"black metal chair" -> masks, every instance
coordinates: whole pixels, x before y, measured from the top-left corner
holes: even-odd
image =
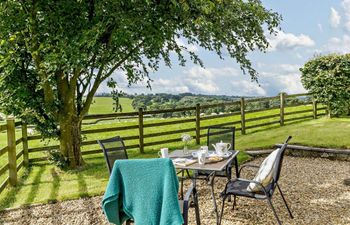
[[[183,199],[179,199],[180,210],[181,210],[184,221],[183,225],[188,225],[188,215],[190,207],[192,207],[195,209],[196,223],[198,225],[200,225],[200,218],[199,211],[198,198],[197,191],[193,185],[191,185],[191,186],[186,193]],[[134,223],[135,222],[131,220],[127,220],[129,221],[126,221],[126,225],[129,225]]]
[[[201,180],[205,180],[210,188],[211,188],[212,198],[214,206],[214,211],[217,217],[219,217],[216,203],[216,199],[214,195],[214,186],[215,182],[214,181],[215,177],[224,177],[228,179],[228,182],[232,177],[232,168],[235,164],[236,177],[238,177],[238,161],[236,156],[222,172],[215,172],[203,170],[199,170],[195,172],[194,177],[197,181],[197,179]],[[235,127],[209,126],[207,133],[207,145],[209,150],[214,150],[214,147],[211,145],[221,141],[232,144],[229,150],[235,150]],[[231,197],[229,196],[228,200],[231,201]],[[235,201],[235,195],[234,197],[234,203]]]
[[[215,126],[211,126],[208,128],[207,135],[207,145],[209,150],[215,150],[213,146],[212,145],[217,143],[221,141],[232,144],[229,150],[235,150],[235,127],[225,127]],[[236,175],[238,175],[238,164],[237,157],[235,157],[233,161],[226,167],[225,171],[216,174],[217,177],[226,177],[229,179],[233,178],[232,177],[232,168],[234,164],[235,166]],[[205,171],[199,171],[197,175],[209,175],[210,173],[211,172]]]
[[[195,209],[196,223],[198,225],[200,225],[200,221],[199,208],[197,191],[193,184],[192,184],[189,189],[188,189],[184,198],[179,200],[180,207],[184,220],[184,225],[187,225],[188,223],[188,216],[189,208],[192,207]]]
[[[272,203],[272,197],[276,187],[279,191],[286,207],[291,218],[294,218],[279,185],[278,186],[278,182],[280,175],[281,167],[282,169],[283,156],[289,141],[293,137],[289,136],[278,152],[275,160],[273,172],[273,178],[270,184],[265,187],[260,183],[256,181],[238,178],[232,180],[227,183],[224,190],[221,194],[223,200],[220,218],[220,225],[222,218],[224,209],[225,201],[227,197],[232,195],[236,197],[237,196],[252,198],[260,200],[264,200],[266,199],[273,212],[278,224],[282,224],[278,216]],[[262,191],[256,192],[251,192],[247,191],[247,187],[251,184],[249,183],[254,183],[260,187]],[[239,171],[238,175],[240,174],[243,168],[250,167],[255,168],[259,168],[259,166],[251,165],[247,164],[242,166]],[[233,211],[236,203],[235,201],[233,205]]]
[[[98,143],[101,147],[103,151],[106,162],[109,172],[110,173],[111,173],[115,160],[120,159],[128,159],[127,151],[126,150],[125,145],[121,137],[117,136],[112,138],[101,140],[97,140]]]
[[[101,147],[103,151],[107,166],[110,175],[115,161],[121,159],[128,159],[128,157],[124,142],[119,136],[111,138],[102,140],[96,140]],[[190,207],[194,207],[195,211],[197,225],[200,225],[199,207],[198,202],[198,198],[197,191],[192,184],[184,196],[182,194],[179,200],[180,207],[184,220],[184,225],[188,225],[188,212]],[[133,223],[132,219],[125,222],[128,225]]]

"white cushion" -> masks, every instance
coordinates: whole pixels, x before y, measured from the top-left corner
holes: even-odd
[[[278,148],[268,155],[262,163],[254,179],[253,180],[258,182],[262,184],[265,188],[267,186],[271,183],[273,176],[274,168],[277,155],[277,154],[280,149]],[[247,186],[247,191],[252,192],[257,192],[261,191],[261,186],[254,183],[250,183],[248,187]]]

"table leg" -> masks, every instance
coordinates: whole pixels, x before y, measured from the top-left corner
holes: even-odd
[[[211,194],[213,202],[214,207],[214,211],[216,218],[216,223],[219,224],[219,214],[218,212],[216,200],[214,190],[214,181],[216,173],[214,171],[213,173],[209,175],[209,181],[208,183],[211,189]]]
[[[237,155],[234,160],[235,160],[235,164],[236,178],[239,178],[239,171],[238,162]]]
[[[237,155],[234,160],[235,160],[235,164],[236,178],[239,178],[239,169]],[[234,195],[233,209],[236,205],[236,195]]]

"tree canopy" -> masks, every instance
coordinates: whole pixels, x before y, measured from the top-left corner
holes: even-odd
[[[61,143],[60,147],[62,154],[72,167],[82,164],[80,149],[80,140],[81,120],[88,111],[94,95],[100,84],[111,76],[117,70],[125,74],[130,84],[146,79],[150,85],[149,72],[157,70],[161,61],[171,68],[171,56],[176,56],[180,65],[185,65],[187,57],[196,64],[203,65],[198,55],[180,44],[179,39],[186,40],[188,44],[196,44],[207,50],[216,52],[219,57],[229,56],[237,61],[243,71],[249,73],[253,80],[257,78],[257,74],[247,56],[250,51],[255,50],[265,51],[268,45],[265,35],[274,33],[281,19],[278,14],[265,8],[259,0],[189,0],[185,1],[131,0],[100,0],[8,0],[0,2],[0,61],[1,81],[0,106],[2,111],[25,119],[29,122],[36,124],[44,136],[59,137]]]
[[[315,58],[307,62],[300,70],[302,73],[301,81],[305,88],[313,94],[314,98],[318,101],[326,104],[329,108],[331,114],[336,115],[340,115],[345,113],[350,114],[350,54],[341,55],[331,54],[332,55],[320,56]]]

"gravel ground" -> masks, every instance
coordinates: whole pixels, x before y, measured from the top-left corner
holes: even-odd
[[[278,192],[275,193],[273,201],[281,220],[285,224],[350,224],[350,186],[343,185],[343,180],[350,177],[350,162],[336,161],[319,158],[307,158],[285,157],[280,181],[280,185],[291,208],[295,218],[290,219]],[[71,225],[96,224],[108,224],[104,218],[100,208],[101,196],[95,197],[61,202],[52,204],[39,205],[21,209],[17,209],[0,212],[0,224],[67,224]],[[243,198],[238,198],[237,206],[234,212],[231,211],[232,203],[227,204],[222,224],[274,224],[275,220],[272,213],[266,201],[261,201]],[[198,186],[201,218],[202,224],[215,224],[214,214],[212,212],[212,204],[209,190],[204,182],[199,182]],[[216,180],[217,197],[223,189],[225,184],[225,179],[220,178]],[[193,210],[190,211],[190,224],[195,224]],[[262,158],[259,158],[249,163],[256,164],[261,163]],[[255,173],[248,171],[243,176],[251,177]],[[218,205],[222,204],[219,198]]]

